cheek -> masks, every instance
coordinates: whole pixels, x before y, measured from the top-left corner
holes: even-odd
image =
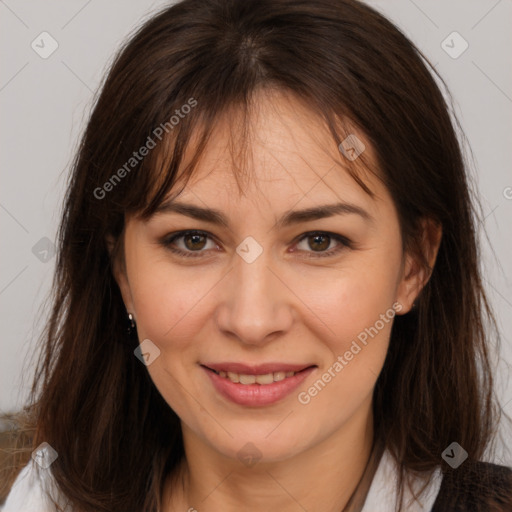
[[[329,328],[329,335],[321,338],[324,345],[325,355],[314,379],[300,389],[297,399],[308,414],[324,419],[325,423],[321,428],[325,429],[334,428],[352,415],[371,394],[384,363],[388,351],[390,334],[395,314],[392,296],[385,287],[374,286],[369,289],[360,287],[360,283],[346,283],[343,291],[337,293],[333,291],[331,297],[337,299],[328,303],[330,309],[323,311],[322,320]]]
[[[307,303],[329,330],[332,348],[338,351],[345,351],[348,343],[377,322],[378,331],[383,331],[384,336],[389,335],[391,320],[394,316],[392,306],[396,299],[396,279],[399,265],[392,262],[372,263],[368,259],[353,267],[339,272],[326,273],[323,277],[316,277],[314,289],[308,281],[307,277],[303,277],[303,286],[308,286],[309,292],[305,295]],[[384,325],[382,320],[384,314]]]
[[[343,368],[337,366],[338,373],[342,373],[348,378],[346,385],[359,383],[365,374],[370,378],[372,374],[379,374],[386,355],[395,312],[392,306],[393,302],[386,294],[386,290],[379,290],[376,286],[371,292],[367,290],[359,297],[355,293],[340,299],[337,303],[339,307],[331,311],[330,318],[325,318],[332,331],[328,348],[331,353],[332,361],[328,363],[328,367],[332,366],[337,360]],[[354,378],[349,378],[350,373]]]
[[[371,392],[384,363],[388,349],[391,330],[396,312],[393,306],[396,296],[396,282],[399,269],[399,253],[392,258],[382,259],[375,256],[361,259],[356,265],[342,272],[327,274],[321,279],[315,280],[315,288],[308,296],[308,304],[322,322],[317,322],[317,334],[330,354],[323,360],[323,365],[313,386],[303,390],[307,393],[302,404],[310,398],[319,408],[328,407],[334,398],[350,410],[356,407],[362,398]]]
[[[138,257],[137,264],[132,266],[131,288],[137,316],[137,328],[139,340],[149,339],[159,347],[160,355],[147,369],[153,382],[166,401],[178,416],[193,425],[196,417],[201,416],[202,408],[190,397],[200,395],[190,387],[191,393],[183,392],[184,386],[189,387],[189,371],[193,370],[198,357],[198,348],[194,341],[198,339],[198,332],[205,319],[198,318],[201,313],[201,300],[205,296],[204,279],[191,279],[193,269],[187,273],[173,267],[168,261],[156,260],[150,256],[145,259]]]
[[[173,269],[170,263],[166,261],[152,261],[148,259],[148,263],[139,265],[132,270],[132,275],[137,276],[132,281],[132,291],[138,326],[140,326],[139,335],[165,344],[165,340],[173,338],[173,345],[180,345],[180,340],[190,339],[201,324],[197,316],[201,310],[200,304],[208,288],[205,284],[205,280],[197,277],[193,277],[194,270],[188,270]]]

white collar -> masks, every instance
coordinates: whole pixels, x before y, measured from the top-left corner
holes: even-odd
[[[46,470],[42,470],[41,475],[46,482],[36,481],[36,473],[32,459],[19,474],[5,504],[4,512],[16,512],[22,509],[29,509],[33,512],[46,512],[52,510],[43,491],[43,484],[51,484],[51,474]],[[396,500],[397,466],[395,460],[387,449],[384,451],[373,479],[363,507],[362,512],[394,512]],[[440,488],[442,477],[441,469],[436,467],[431,482],[420,499],[421,504],[416,501],[408,506],[408,501],[413,497],[406,485],[404,492],[404,509],[408,512],[430,512]],[[424,483],[420,477],[414,481],[414,489],[417,493],[420,488],[420,484]]]
[[[396,489],[397,491],[397,483],[398,465],[388,449],[385,449],[382,456],[372,482],[363,507],[362,512],[394,512],[397,500]],[[409,502],[414,499],[407,485],[405,485],[404,492],[404,509],[408,512],[430,512],[438,495],[442,479],[441,467],[437,467],[434,471],[431,481],[419,499],[420,503],[416,501]],[[414,491],[417,493],[425,482],[420,476],[413,481]]]

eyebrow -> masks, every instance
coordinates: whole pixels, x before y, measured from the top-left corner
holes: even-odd
[[[366,210],[352,203],[339,202],[305,209],[286,212],[277,222],[275,227],[280,228],[286,227],[300,223],[327,218],[337,215],[355,214],[363,218],[366,222],[373,223],[375,220]],[[169,200],[164,202],[156,208],[155,214],[176,213],[196,219],[229,228],[229,222],[227,218],[221,211],[214,209],[201,207],[196,205]]]

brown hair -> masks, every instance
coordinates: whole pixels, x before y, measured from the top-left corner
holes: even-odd
[[[497,327],[480,278],[475,223],[479,217],[469,185],[469,178],[448,105],[433,77],[437,72],[414,45],[391,22],[367,5],[353,0],[186,0],[167,8],[146,22],[122,49],[114,61],[94,107],[72,169],[60,228],[52,311],[27,410],[35,427],[33,447],[46,440],[60,455],[50,468],[59,488],[77,511],[158,511],[164,478],[176,468],[184,455],[178,417],[159,394],[145,368],[133,354],[138,337],[126,335],[126,311],[112,271],[112,258],[121,253],[125,214],[151,215],[178,178],[178,169],[189,178],[220,115],[232,108],[245,112],[255,91],[263,87],[285,90],[309,106],[311,114],[323,118],[337,146],[341,142],[340,117],[359,127],[374,148],[380,175],[395,202],[405,248],[420,254],[421,219],[433,219],[442,225],[443,236],[434,268],[411,313],[395,318],[387,357],[374,391],[375,436],[383,440],[400,465],[400,494],[408,472],[430,471],[442,464],[441,452],[455,440],[476,460],[481,459],[494,436],[500,412],[494,395],[489,343]],[[167,127],[163,143],[139,162],[126,166],[134,152],[156,137],[155,128]],[[182,170],[183,156],[193,134],[200,133],[191,164]],[[109,234],[118,242],[111,259],[105,240]],[[194,107],[183,117],[177,113],[186,104]]]

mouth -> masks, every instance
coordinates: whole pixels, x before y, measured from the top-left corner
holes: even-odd
[[[266,385],[271,384],[274,382],[279,382],[292,377],[312,367],[307,367],[299,371],[279,371],[262,374],[256,374],[240,373],[222,370],[218,371],[207,367],[205,367],[220,376],[229,380],[234,383],[239,383],[243,385],[249,385],[253,384]]]
[[[216,390],[223,396],[236,404],[248,406],[263,406],[272,404],[279,401],[294,391],[317,367],[316,365],[269,364],[257,366],[252,366],[236,363],[223,363],[219,364],[201,364],[200,366],[205,370]]]

